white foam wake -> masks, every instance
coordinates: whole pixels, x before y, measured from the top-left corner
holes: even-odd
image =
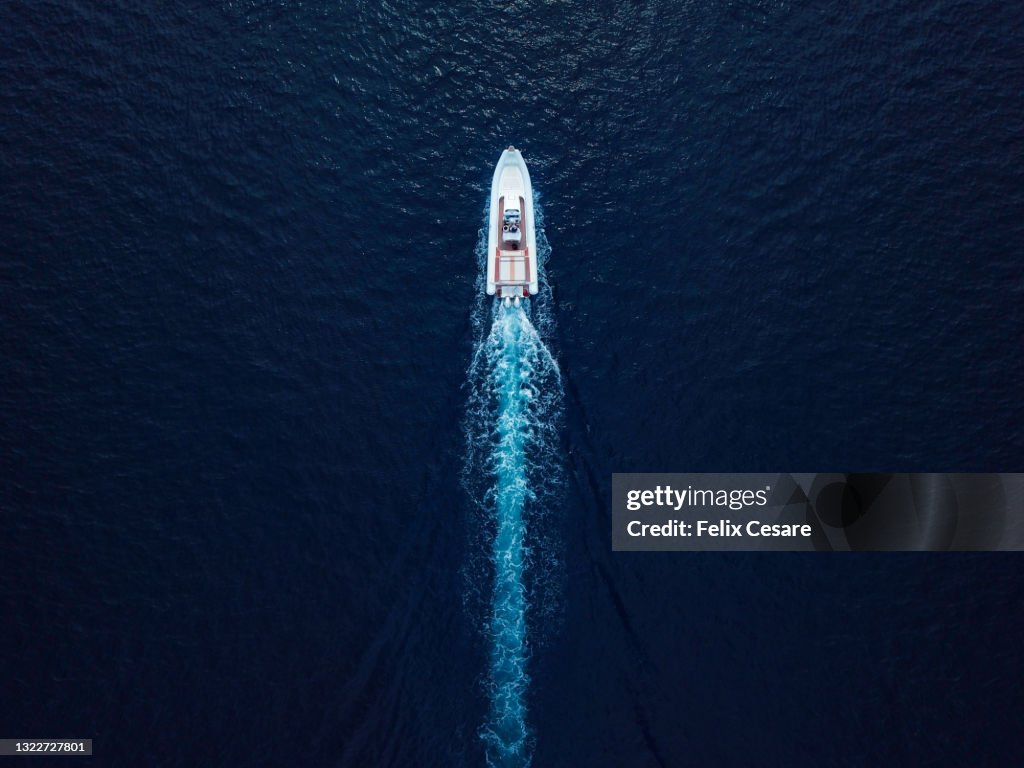
[[[472,561],[466,586],[486,617],[481,623],[488,642],[489,664],[485,680],[490,706],[489,715],[480,732],[486,748],[488,763],[493,766],[526,766],[531,763],[532,733],[527,719],[528,661],[544,619],[559,603],[556,574],[560,564],[560,548],[545,521],[558,504],[563,475],[559,433],[563,398],[560,369],[537,327],[551,329],[550,293],[542,274],[542,295],[515,308],[494,299],[479,308],[474,320],[477,336],[468,376],[469,397],[466,422],[467,450],[463,479],[475,513],[477,551],[487,554]]]

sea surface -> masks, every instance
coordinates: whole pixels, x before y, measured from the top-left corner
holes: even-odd
[[[0,738],[93,738],[96,766],[738,766],[1021,765],[1024,564],[1018,555],[612,554],[609,489],[612,471],[1022,471],[1024,463],[1024,8],[1012,2],[446,2],[182,2],[6,0],[0,17]],[[479,248],[493,165],[509,143],[523,149],[543,213],[547,252],[543,295],[513,314],[481,297]]]

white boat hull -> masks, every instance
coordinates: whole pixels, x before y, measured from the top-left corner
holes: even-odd
[[[534,295],[539,291],[537,264],[536,232],[531,180],[520,150],[510,147],[502,153],[493,174],[489,210],[489,224],[486,293],[507,298]],[[505,220],[505,211],[519,211],[518,219],[510,232]]]

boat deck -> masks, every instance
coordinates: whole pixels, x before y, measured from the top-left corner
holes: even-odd
[[[507,243],[503,241],[499,230],[497,247],[494,254],[495,262],[495,285],[500,286],[520,286],[525,287],[531,282],[531,256],[528,248],[525,244],[527,240],[527,227],[525,203],[522,197],[518,197],[517,202],[520,213],[520,224],[521,238],[518,244],[514,243]],[[504,218],[505,200],[503,195],[499,200],[497,221],[502,222]]]

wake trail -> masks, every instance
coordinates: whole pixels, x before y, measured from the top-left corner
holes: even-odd
[[[473,319],[477,335],[468,376],[467,449],[463,483],[475,512],[475,553],[471,558],[467,582],[471,611],[478,614],[488,647],[488,667],[484,682],[489,701],[488,717],[480,730],[490,767],[521,768],[532,763],[533,737],[528,718],[529,661],[531,649],[539,644],[546,617],[559,608],[558,579],[561,548],[545,519],[557,507],[562,481],[560,426],[564,396],[559,368],[538,327],[550,327],[549,303],[542,295],[519,306],[506,306],[496,299],[480,305]]]

